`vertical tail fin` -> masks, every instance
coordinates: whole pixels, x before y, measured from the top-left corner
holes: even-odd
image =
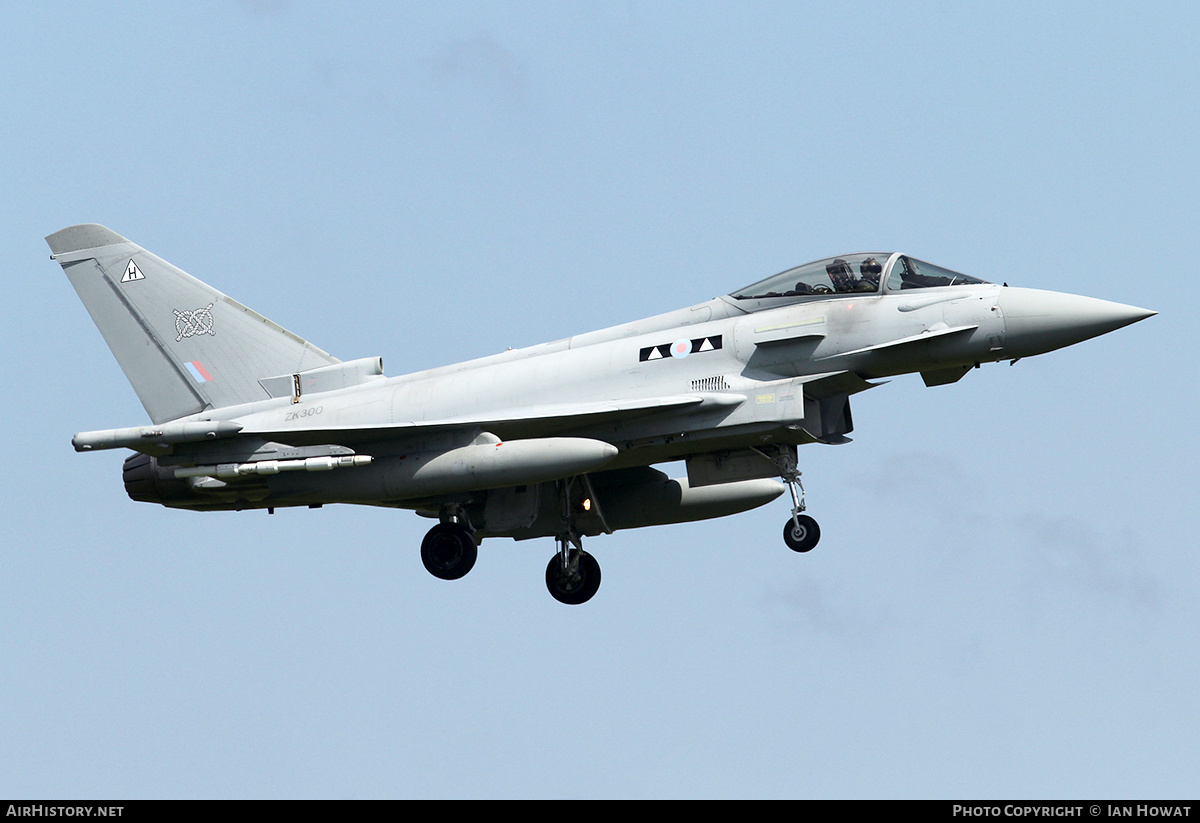
[[[337,363],[341,361],[101,225],[85,224],[68,227],[47,237],[53,259],[59,262],[155,424],[202,411],[268,398],[260,379]]]

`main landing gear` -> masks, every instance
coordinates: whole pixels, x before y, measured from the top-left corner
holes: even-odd
[[[436,577],[446,580],[456,580],[466,575],[473,567],[477,559],[478,547],[472,534],[464,522],[442,522],[430,529],[421,544],[421,558],[427,570]]]
[[[558,549],[548,564],[545,577],[547,587],[552,597],[564,604],[573,605],[585,603],[595,595],[601,583],[601,568],[594,557],[582,549],[582,528],[576,518],[588,513],[598,521],[604,531],[611,532],[601,513],[592,487],[586,476],[557,482],[557,492],[561,501],[561,510],[556,541]],[[436,577],[446,580],[455,580],[463,577],[474,567],[478,554],[476,532],[462,507],[450,505],[440,511],[440,522],[429,530],[422,542],[421,557],[426,569]]]
[[[560,602],[571,605],[583,604],[595,595],[600,585],[601,573],[599,564],[593,556],[581,549],[579,538],[558,538],[559,549],[551,559],[546,570],[546,585],[551,595]],[[471,571],[477,559],[478,547],[467,525],[455,522],[436,524],[426,535],[421,544],[421,558],[426,569],[434,576],[444,580],[457,580]]]
[[[557,538],[559,550],[550,560],[546,572],[546,584],[551,595],[560,602],[570,605],[577,605],[588,601],[598,590],[601,580],[600,566],[594,557],[578,547],[573,547],[569,538]]]
[[[599,503],[587,475],[556,482],[556,489],[561,504],[559,533],[556,537],[557,552],[550,560],[546,572],[546,585],[552,597],[564,604],[577,605],[588,601],[596,594],[601,582],[600,566],[594,557],[582,549],[582,538],[576,520],[577,515],[588,512],[597,518],[605,531],[611,533],[600,509]]]

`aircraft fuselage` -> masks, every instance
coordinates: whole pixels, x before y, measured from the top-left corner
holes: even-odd
[[[547,568],[547,587],[563,603],[590,599],[599,583],[599,566],[581,547],[581,537],[630,528],[711,518],[755,508],[790,490],[793,506],[783,537],[791,549],[805,553],[819,540],[819,528],[806,514],[797,464],[798,445],[844,443],[854,428],[849,398],[892,376],[918,372],[929,387],[953,383],[982,363],[1017,359],[1061,348],[1146,318],[1154,312],[1068,294],[998,286],[897,253],[861,253],[804,264],[705,303],[582,335],[388,379],[379,357],[342,362],[102,226],[83,223],[46,238],[154,421],[148,426],[79,433],[73,441],[78,450],[132,448],[123,470],[127,492],[137,500],[196,510],[236,510],[351,503],[408,508],[439,520],[422,543],[422,559],[431,573],[450,580],[468,573],[484,537],[556,537],[560,549]],[[652,465],[686,460],[687,477],[669,478]]]

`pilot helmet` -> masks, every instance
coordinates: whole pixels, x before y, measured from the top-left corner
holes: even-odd
[[[849,290],[854,286],[855,280],[852,270],[847,261],[841,258],[837,258],[826,266],[826,270],[836,290],[840,291]]]
[[[863,277],[877,282],[882,272],[882,265],[873,257],[867,257],[860,265],[860,272]]]

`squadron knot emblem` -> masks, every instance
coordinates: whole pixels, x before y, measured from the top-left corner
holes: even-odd
[[[205,307],[191,311],[172,310],[175,316],[175,324],[178,334],[176,341],[178,342],[185,338],[206,334],[216,336],[213,328],[214,322],[212,313],[213,303],[210,303]]]

